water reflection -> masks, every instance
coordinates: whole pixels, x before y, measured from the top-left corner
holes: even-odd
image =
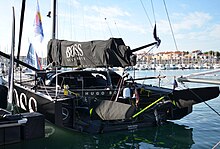
[[[99,137],[99,141],[103,143],[99,143],[99,147],[104,148],[110,148],[114,149],[123,148],[138,148],[136,149],[143,148],[180,148],[182,149],[187,148],[191,148],[192,144],[194,144],[192,133],[193,129],[186,126],[174,124],[175,123],[169,123],[159,127],[151,127],[140,130],[133,131],[127,132],[118,132],[106,134],[104,135]]]
[[[10,149],[15,149],[13,148],[20,149],[57,149],[55,148],[62,149],[73,149],[77,148],[89,149],[94,148],[107,149],[112,148],[110,149],[127,148],[131,149],[148,148],[179,148],[183,149],[186,148],[190,148],[194,143],[193,139],[192,134],[193,129],[186,126],[180,125],[175,124],[170,122],[170,123],[164,125],[159,127],[151,127],[144,129],[132,131],[124,131],[108,133],[104,134],[96,135],[83,134],[66,130],[64,130],[48,124],[46,126],[46,138],[42,139],[38,139],[29,141],[23,141],[22,143],[5,146],[5,148]]]

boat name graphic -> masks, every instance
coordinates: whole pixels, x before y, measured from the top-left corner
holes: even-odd
[[[138,125],[131,125],[127,126],[128,128],[128,130],[134,130],[138,128]]]
[[[82,49],[81,48],[81,44],[74,44],[66,48],[66,57],[69,58],[79,57],[83,57],[84,54]]]
[[[97,95],[95,96],[103,95],[101,96],[112,95],[116,95],[117,93],[117,91],[95,91],[97,92],[92,91],[88,92],[90,91],[85,91],[84,94],[86,96],[93,96]]]
[[[35,98],[31,97],[28,99],[25,93],[22,92],[22,94],[21,92],[19,97],[18,93],[16,89],[14,89],[14,96],[15,94],[16,101],[15,101],[17,106],[26,111],[33,112],[37,111],[37,102]]]

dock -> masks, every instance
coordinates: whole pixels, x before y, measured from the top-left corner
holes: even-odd
[[[0,109],[0,146],[14,143],[18,143],[24,140],[30,140],[40,138],[44,138],[45,136],[45,120],[43,115],[37,112],[30,113],[12,114],[9,112],[3,109]]]

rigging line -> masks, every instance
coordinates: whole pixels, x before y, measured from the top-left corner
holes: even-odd
[[[158,45],[155,45],[149,49],[146,54],[147,54]]]
[[[115,21],[115,25],[118,33],[120,37],[122,37],[117,26],[116,22]]]
[[[173,30],[169,16],[168,11],[167,9],[165,0],[163,0],[165,9],[166,11],[167,16],[169,23],[170,28],[172,33],[172,35],[175,45],[177,52],[178,50],[176,41]]]
[[[202,101],[212,110],[219,116],[220,116],[220,113],[219,113],[206,102],[202,100],[202,98],[191,90],[189,89],[194,95]]]
[[[189,91],[195,95],[198,99],[204,103],[206,104],[204,105],[206,105],[214,112],[219,116],[220,116],[220,113],[218,112],[213,108],[205,101],[198,95],[194,92],[188,87],[186,87],[185,83],[184,85],[188,90],[189,88]]]
[[[144,56],[147,56],[147,54],[150,54],[148,53],[158,45],[155,45],[149,49],[146,53],[145,52],[143,57],[142,55],[142,59]]]
[[[60,30],[58,30],[59,26],[59,22],[58,18],[59,19],[58,15],[59,13],[59,9],[57,4],[56,7],[56,11],[57,11],[55,16],[53,17],[57,18],[55,19],[56,23],[55,21],[56,25],[56,29],[55,27],[56,33],[55,38],[58,39],[59,35],[58,31]]]
[[[67,14],[64,15],[68,15],[69,12],[70,18],[70,30],[69,35],[70,33],[70,39],[74,40],[73,39],[73,30],[74,22],[73,21],[75,20],[70,17],[73,16],[74,16],[74,12],[72,11],[76,10],[71,8],[71,7],[68,7],[68,11]],[[69,0],[68,4],[69,2],[72,7],[73,3],[73,2]],[[65,29],[64,28],[65,31],[64,32],[67,30]],[[66,26],[66,23],[65,24]],[[67,24],[68,24],[68,23],[67,22]]]
[[[153,26],[150,19],[148,14],[146,10],[142,1],[143,0],[140,0],[141,3],[146,15],[151,26],[153,29]]]
[[[119,85],[122,80],[122,76],[118,81],[117,84],[116,89],[119,88]],[[110,100],[113,101],[113,98],[115,94],[113,93]]]
[[[87,40],[87,31],[86,33],[87,30],[85,20],[85,16],[84,11],[85,13],[85,8],[83,6],[82,11],[83,9],[82,16],[83,14],[83,19],[84,33],[84,39]]]
[[[98,17],[99,23],[97,24],[100,24],[96,27],[100,28],[100,37],[105,38],[105,27],[104,23],[106,22],[103,21],[103,17],[101,11],[98,11]],[[97,3],[98,8],[102,7],[102,6],[100,2],[102,2],[100,0],[96,0],[96,5]],[[91,34],[90,35],[91,37]]]
[[[108,21],[107,23],[107,18],[105,18],[106,23],[111,35],[113,38],[113,35],[109,26]]]
[[[156,20],[154,8],[153,3],[153,1],[151,0],[151,4],[153,13],[154,19],[155,24],[156,24]]]
[[[51,96],[48,92],[46,88],[46,86],[43,80],[42,79],[40,80],[43,86],[46,93],[50,98]]]

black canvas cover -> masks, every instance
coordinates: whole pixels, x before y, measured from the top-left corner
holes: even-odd
[[[86,68],[87,67],[120,67],[131,66],[136,64],[136,56],[132,54],[132,53],[129,47],[125,45],[124,41],[120,38],[111,38],[108,40],[97,40],[85,42],[79,42],[63,40],[51,39],[48,43],[48,56],[47,60],[48,64],[52,63],[53,62],[61,66],[70,67],[78,67],[78,66]]]
[[[95,110],[95,111],[99,116],[102,120],[120,120],[129,118],[134,114],[135,108],[135,107],[129,104],[122,103],[108,100],[102,100],[100,104]]]

